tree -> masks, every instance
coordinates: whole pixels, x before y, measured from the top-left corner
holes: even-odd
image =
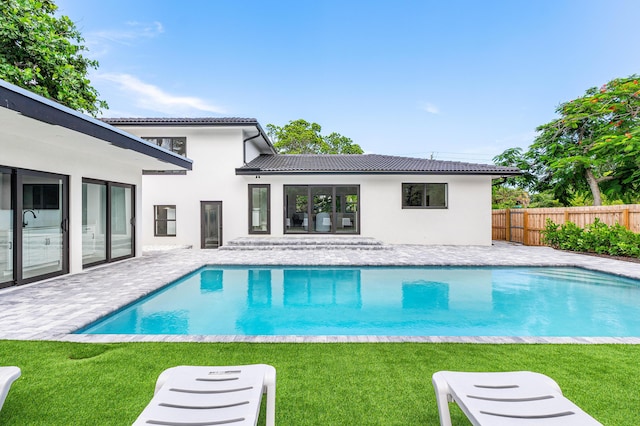
[[[82,55],[87,49],[81,44],[84,40],[72,21],[66,16],[55,17],[57,7],[52,0],[1,0],[0,5],[0,78],[38,94],[57,101],[73,109],[96,116],[101,110],[108,108],[106,102],[98,99],[99,94],[87,78],[88,70],[98,68],[98,62],[86,58]]]
[[[493,163],[497,165],[511,167],[516,167],[522,171],[521,175],[505,178],[499,181],[498,185],[523,189],[531,189],[535,187],[538,181],[536,176],[530,172],[531,165],[520,147],[510,148],[493,158]]]
[[[599,88],[591,88],[580,98],[561,104],[556,110],[560,117],[537,128],[539,134],[525,155],[529,161],[532,173],[538,176],[537,190],[552,189],[557,198],[566,203],[572,193],[589,190],[593,196],[593,205],[602,205],[602,193],[615,197],[626,192],[637,192],[640,188],[640,115],[640,86],[636,74],[626,78],[615,79]]]
[[[492,189],[492,208],[496,209],[513,208],[526,208],[530,202],[529,194],[525,190],[517,188],[513,188],[502,186],[494,186]]]
[[[363,150],[349,138],[334,132],[325,137],[321,133],[321,126],[316,123],[310,123],[302,119],[298,119],[287,124],[281,127],[270,124],[267,125],[267,131],[274,143],[275,148],[282,154],[362,154]]]

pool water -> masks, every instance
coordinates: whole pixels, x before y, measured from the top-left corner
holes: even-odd
[[[243,266],[239,267],[205,267],[79,331],[84,334],[171,334],[194,335],[364,335],[390,336],[521,336],[640,337],[640,281],[575,268],[519,267],[275,267]]]

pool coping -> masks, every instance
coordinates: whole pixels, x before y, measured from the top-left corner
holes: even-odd
[[[185,249],[150,252],[141,257],[86,270],[81,273],[57,278],[25,286],[0,290],[0,339],[15,340],[46,340],[100,343],[129,342],[180,342],[321,343],[444,343],[523,344],[640,344],[640,337],[570,337],[473,336],[320,336],[158,335],[103,335],[73,334],[73,332],[134,301],[165,286],[171,282],[206,265],[227,266],[249,265],[256,266],[492,266],[550,266],[575,267],[613,274],[640,280],[640,264],[559,251],[546,247],[528,247],[505,243],[497,243],[491,246],[391,246],[387,249],[373,251],[348,249],[291,251],[274,249],[263,251],[218,251]]]

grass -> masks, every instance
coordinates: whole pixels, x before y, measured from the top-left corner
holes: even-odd
[[[493,371],[532,370],[549,375],[561,385],[564,394],[605,425],[640,425],[640,394],[637,390],[640,379],[640,345],[517,345],[378,343],[342,344],[162,343],[89,344],[54,342],[0,341],[0,365],[16,365],[22,368],[22,377],[15,382],[0,415],[1,425],[126,425],[132,423],[151,398],[156,378],[163,369],[177,365],[229,365],[265,363],[275,366],[277,371],[276,422],[281,425],[438,425],[438,415],[430,376],[437,370]],[[453,423],[459,425],[470,424],[458,409],[452,406]]]

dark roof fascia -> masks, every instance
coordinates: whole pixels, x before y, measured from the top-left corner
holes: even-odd
[[[97,119],[88,116],[65,106],[7,82],[0,79],[0,106],[17,112],[25,116],[45,123],[62,127],[102,140],[122,149],[129,149],[156,159],[192,171],[192,160],[171,152],[123,131]]]
[[[277,152],[275,148],[264,130],[258,121],[254,119],[250,120],[226,121],[208,121],[188,120],[180,121],[180,119],[168,119],[164,121],[161,119],[146,119],[142,118],[137,121],[132,121],[131,119],[111,118],[102,118],[103,121],[112,125],[125,127],[128,126],[137,127],[141,126],[156,127],[240,127],[255,127],[275,155]]]
[[[480,171],[471,171],[467,172],[461,171],[457,172],[453,171],[264,171],[260,169],[236,168],[236,175],[323,175],[474,175],[495,176],[499,178],[507,176],[516,176],[522,174],[519,172]]]

